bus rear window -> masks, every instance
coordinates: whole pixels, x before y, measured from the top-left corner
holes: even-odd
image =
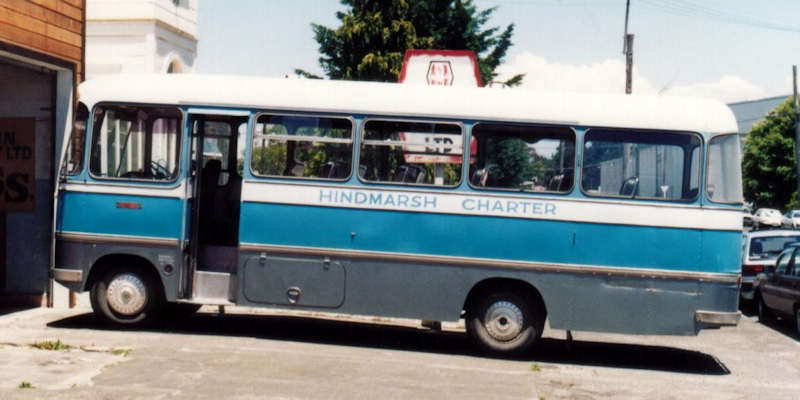
[[[99,178],[156,181],[170,181],[176,179],[179,168],[181,112],[175,108],[140,107],[136,106],[97,106],[94,113],[90,171],[93,176]]]
[[[698,197],[698,179],[701,141],[697,135],[688,133],[657,132],[592,129],[585,134],[581,189],[589,196],[640,198],[679,201],[691,201]]]
[[[741,174],[739,137],[735,134],[714,137],[710,142],[708,150],[708,161],[706,190],[708,198],[712,201],[720,203],[739,203],[743,202],[742,191],[742,181]]]
[[[463,131],[460,125],[449,123],[376,120],[369,120],[364,125],[363,139],[360,152],[359,177],[364,181],[376,183],[411,184],[446,186],[455,186],[460,183],[463,151]]]

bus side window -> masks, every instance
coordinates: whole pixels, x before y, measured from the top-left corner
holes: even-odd
[[[85,148],[86,131],[89,114],[88,108],[83,103],[79,103],[77,109],[72,131],[70,136],[67,150],[62,168],[62,174],[73,175],[79,174],[83,168],[83,159]]]
[[[575,133],[568,127],[547,127],[490,123],[478,123],[472,130],[472,136],[475,143],[471,145],[470,177],[470,185],[477,189],[491,189],[559,192],[566,193],[573,188],[575,155]]]
[[[259,115],[252,141],[251,154],[251,170],[254,175],[262,176],[306,178],[333,180],[346,180],[350,175],[352,162],[353,142],[352,135],[353,125],[349,119],[306,116],[276,115]]]
[[[411,184],[444,186],[454,187],[460,183],[463,148],[463,129],[459,125],[450,123],[372,120],[365,122],[359,162],[359,178],[367,182],[376,183]]]
[[[585,135],[582,169],[582,189],[589,196],[640,198],[679,201],[691,201],[697,197],[697,184],[699,173],[700,151],[695,151],[702,144],[698,135],[685,132],[658,132],[605,129],[590,129]]]
[[[92,137],[92,146],[89,171],[93,177],[101,179],[115,179],[157,181],[171,181],[176,179],[179,168],[181,113],[178,108],[165,108],[109,105],[95,107]]]

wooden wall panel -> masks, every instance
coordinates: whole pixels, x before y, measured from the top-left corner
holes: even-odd
[[[75,63],[77,66],[76,71],[81,77],[83,60],[84,30],[84,0],[0,0],[0,40],[18,46],[28,48],[34,51]]]

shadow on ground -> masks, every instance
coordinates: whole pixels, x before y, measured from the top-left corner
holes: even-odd
[[[406,327],[389,326],[358,322],[329,320],[304,317],[200,313],[179,322],[172,320],[147,330],[153,332],[202,335],[221,335],[326,344],[473,356],[482,357],[487,356],[476,351],[465,334],[454,332],[444,332]],[[711,375],[723,375],[731,373],[719,360],[710,355],[699,352],[669,347],[631,344],[596,342],[575,340],[568,348],[566,339],[542,338],[530,354],[514,359],[524,361],[622,368]],[[48,326],[58,328],[107,330],[92,314],[83,314],[52,322]]]
[[[12,313],[26,310],[34,308],[40,308],[37,306],[0,306],[0,316]]]
[[[790,318],[785,318],[772,316],[765,321],[759,321],[758,323],[763,325],[796,341],[800,341],[800,335],[796,329],[794,320]],[[754,304],[749,303],[740,303],[739,309],[744,316],[753,317],[757,316],[757,310]]]

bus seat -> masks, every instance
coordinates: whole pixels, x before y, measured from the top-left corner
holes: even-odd
[[[474,171],[470,179],[471,183],[475,186],[482,186],[480,187],[486,186],[486,182],[488,181],[488,177],[489,173],[487,168],[481,168],[483,169],[478,169]]]
[[[419,166],[411,165],[406,164],[399,167],[397,171],[392,178],[392,182],[419,183],[423,183],[426,176],[426,171]]]
[[[620,195],[625,196],[634,197],[637,193],[639,178],[634,176],[635,177],[630,177],[626,179],[621,186],[619,193]]]
[[[565,176],[564,174],[557,174],[552,177],[549,181],[547,186],[547,190],[550,191],[560,191],[561,186]]]
[[[221,171],[221,161],[216,159],[211,159],[206,162],[202,172],[202,183],[201,188],[202,192],[201,203],[201,207],[206,206],[204,207],[214,209],[214,204],[215,195]]]

